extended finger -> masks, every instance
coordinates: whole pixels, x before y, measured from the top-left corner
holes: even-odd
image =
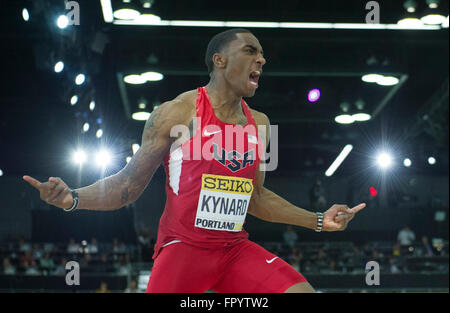
[[[40,189],[41,185],[41,182],[40,182],[34,178],[26,175],[22,177],[24,178],[23,179],[29,183],[31,185],[37,189]]]
[[[366,207],[366,204],[364,203],[362,203],[356,206],[351,209],[347,210],[348,213],[353,214],[354,214],[360,211]]]

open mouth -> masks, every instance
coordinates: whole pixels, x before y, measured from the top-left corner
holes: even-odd
[[[254,71],[250,73],[249,77],[249,81],[252,86],[256,88],[258,87],[258,81],[261,74],[261,72],[259,71]]]

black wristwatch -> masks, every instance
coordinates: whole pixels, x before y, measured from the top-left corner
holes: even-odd
[[[78,197],[78,193],[74,190],[70,190],[73,198],[73,203],[71,207],[67,209],[65,209],[63,208],[64,211],[69,212],[76,210],[78,206],[79,201]]]

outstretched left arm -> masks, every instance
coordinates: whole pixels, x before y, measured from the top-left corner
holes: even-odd
[[[260,219],[271,222],[289,224],[303,227],[315,230],[317,226],[317,213],[308,211],[292,204],[276,194],[264,187],[265,171],[258,170],[255,177],[255,186],[249,206],[248,213]],[[347,226],[348,222],[352,219],[356,213],[364,208],[364,203],[350,209],[345,205],[334,205],[324,213],[323,227],[322,231],[333,231],[344,230]],[[266,134],[260,134],[260,138],[264,138],[263,143],[268,142],[269,134],[269,121],[266,115],[260,113],[254,115],[257,125],[266,125]]]

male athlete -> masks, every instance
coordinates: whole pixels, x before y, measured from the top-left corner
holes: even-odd
[[[165,168],[167,201],[159,226],[157,241],[153,257],[154,263],[146,292],[176,293],[213,291],[230,293],[291,292],[315,292],[304,277],[284,261],[248,239],[248,234],[242,227],[247,212],[265,221],[301,226],[318,231],[343,231],[356,213],[364,208],[365,203],[350,209],[345,205],[334,205],[324,213],[311,212],[295,206],[263,186],[265,173],[259,169],[260,157],[256,152],[259,144],[265,146],[269,133],[269,121],[266,115],[249,108],[242,97],[253,97],[258,86],[258,79],[266,62],[260,43],[250,31],[243,29],[232,29],[215,35],[208,45],[205,59],[211,79],[207,85],[181,94],[173,100],[166,102],[155,110],[145,125],[141,147],[126,166],[116,174],[83,188],[72,190],[59,178],[50,177],[47,182],[42,183],[31,177],[24,176],[25,180],[40,191],[41,200],[68,211],[75,209],[106,210],[116,210],[137,200],[162,162]],[[243,145],[231,144],[225,136],[230,127],[255,127],[265,125],[266,133],[244,134]],[[174,136],[170,129],[181,124],[191,130],[189,136]]]

